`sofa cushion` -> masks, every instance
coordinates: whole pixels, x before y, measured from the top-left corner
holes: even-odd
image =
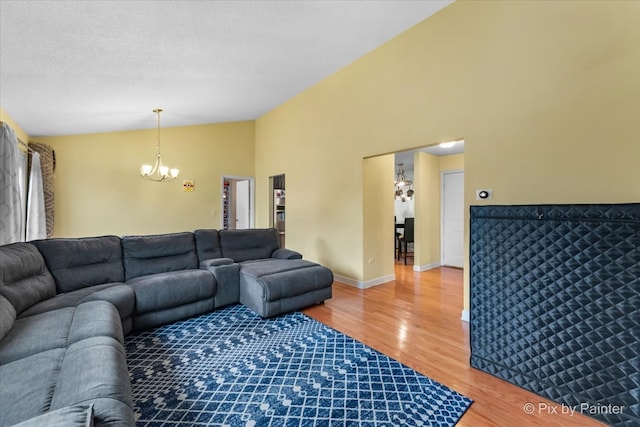
[[[266,276],[271,274],[284,272],[292,270],[298,270],[314,266],[318,266],[319,264],[306,260],[298,259],[283,259],[272,258],[266,259],[241,262],[241,272],[257,277]]]
[[[97,425],[118,426],[133,426],[134,422],[132,398],[124,347],[115,339],[104,336],[94,336],[69,345],[59,369],[59,373],[50,403],[50,410],[56,410],[71,405],[90,402],[94,404],[94,415]]]
[[[196,253],[195,240],[192,232],[142,236],[126,236],[122,238],[122,243],[125,272],[125,277],[127,281],[140,276],[181,270],[198,269],[198,261]]]
[[[218,267],[223,266],[234,264],[234,260],[230,258],[214,258],[216,259],[212,259],[202,260],[200,263],[200,268],[203,269],[210,269]]]
[[[91,427],[94,425],[93,420],[93,404],[86,405],[75,405],[64,407],[54,411],[47,412],[41,415],[15,425],[12,427],[40,427],[44,426],[51,427]]]
[[[223,230],[219,231],[220,246],[222,251],[222,256],[233,259],[236,262],[259,259],[270,258],[279,247],[278,235],[276,230],[272,228],[270,229]]]
[[[42,352],[4,364],[0,364],[0,377],[2,381],[2,387],[0,387],[0,426],[9,426],[26,420],[39,415],[47,411],[49,406],[52,390],[56,388],[57,375],[65,354],[65,348],[59,348]]]
[[[213,310],[214,303],[212,298],[209,298],[182,305],[170,307],[165,309],[151,312],[136,314],[133,320],[133,331],[145,331],[159,326],[168,324],[200,315],[209,312]]]
[[[4,364],[33,355],[37,353],[58,348],[64,348],[66,344],[69,332],[73,319],[75,308],[70,307],[16,320],[13,327],[0,343],[0,364]]]
[[[89,286],[124,281],[124,269],[122,259],[122,250],[119,236],[103,236],[101,237],[77,238],[64,238],[37,240],[33,242],[44,257],[47,267],[53,276],[59,293],[71,291]]]
[[[0,295],[0,342],[2,339],[11,328],[13,325],[16,317],[16,313],[14,308],[8,300]]]
[[[17,319],[14,326],[0,343],[0,364],[4,364],[41,352],[57,348],[64,348],[73,343],[95,336],[107,336],[123,344],[123,334],[120,319],[117,311],[113,305],[104,301],[92,301],[73,307],[64,308]]]
[[[240,276],[241,292],[260,292],[259,297],[268,302],[275,301],[284,298],[288,298],[331,286],[333,282],[333,273],[328,268],[309,261],[296,259],[292,260],[272,259],[241,263]]]
[[[210,259],[222,257],[222,252],[220,247],[218,231],[214,229],[199,229],[194,231],[194,235],[196,244],[197,255],[200,262]]]
[[[14,243],[0,247],[0,294],[9,301],[14,308],[17,315],[37,303],[54,296],[56,292],[54,280],[46,267],[43,257],[34,245],[30,243]]]
[[[132,317],[135,306],[135,293],[131,287],[122,283],[109,283],[111,284],[97,285],[86,288],[79,289],[75,291],[57,295],[53,298],[41,302],[24,311],[19,317],[29,316],[66,307],[74,307],[82,303],[90,301],[106,301],[114,305],[120,314],[122,320]]]
[[[156,311],[171,307],[175,307],[205,299],[211,299],[212,304],[216,288],[214,277],[208,270],[185,270],[179,271],[155,274],[138,277],[127,282],[135,290],[136,300],[136,314]]]
[[[119,314],[115,307],[111,304],[105,301],[91,301],[77,305],[67,340],[67,347],[77,342],[99,336],[109,337],[124,345],[124,339]]]

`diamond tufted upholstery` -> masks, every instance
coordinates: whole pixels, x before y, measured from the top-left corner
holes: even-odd
[[[481,206],[471,206],[470,280],[471,284],[471,362],[472,366],[558,402],[574,407],[584,403],[623,406],[622,414],[595,414],[597,418],[613,425],[640,425],[640,240],[640,203],[607,205]]]

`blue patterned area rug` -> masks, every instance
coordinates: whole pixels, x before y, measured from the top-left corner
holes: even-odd
[[[135,413],[138,426],[338,426],[453,426],[471,404],[471,400],[349,337],[330,328],[300,313],[293,313],[270,319],[262,319],[245,307],[238,305],[149,331],[126,337],[127,357],[132,386]]]

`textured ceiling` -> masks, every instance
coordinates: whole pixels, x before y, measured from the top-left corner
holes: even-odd
[[[381,1],[142,1],[20,1],[0,0],[0,106],[31,136],[72,134],[153,128],[156,123],[152,108],[163,107],[162,127],[255,119],[441,9],[453,1]]]

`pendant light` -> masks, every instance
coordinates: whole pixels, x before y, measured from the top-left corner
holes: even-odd
[[[400,200],[404,202],[412,199],[414,194],[413,185],[412,181],[405,176],[404,163],[398,163],[398,170],[396,179],[394,183],[395,187],[395,198]],[[404,188],[408,187],[405,197],[405,194]]]
[[[160,149],[160,113],[164,110],[157,108],[152,111],[157,114],[157,134],[156,157],[154,165],[145,164],[140,167],[140,175],[145,179],[156,182],[166,182],[175,180],[179,173],[179,169],[169,167],[163,164]]]

